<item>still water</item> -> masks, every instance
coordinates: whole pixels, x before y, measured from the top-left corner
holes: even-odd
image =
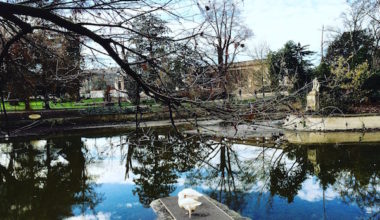
[[[255,219],[360,219],[379,218],[380,185],[379,180],[380,144],[365,145],[299,146],[287,144],[262,144],[245,141],[232,141],[220,138],[200,137],[179,137],[164,131],[151,130],[136,134],[132,133],[116,134],[109,136],[71,136],[50,138],[15,140],[0,145],[0,219],[155,219],[155,214],[149,207],[150,202],[158,198],[176,194],[185,187],[192,187],[227,205],[245,216]]]

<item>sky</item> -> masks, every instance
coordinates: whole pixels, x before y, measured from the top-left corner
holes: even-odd
[[[346,0],[242,0],[241,11],[242,20],[252,31],[254,36],[245,43],[247,46],[247,51],[239,56],[236,60],[249,60],[253,59],[254,49],[264,43],[273,51],[280,49],[287,41],[291,40],[302,45],[310,45],[309,49],[317,53],[311,59],[313,64],[318,65],[320,58],[322,25],[326,28],[330,27],[342,29],[342,23],[341,14],[347,11],[348,7]],[[182,16],[190,18],[199,15],[199,10],[195,2],[203,2],[202,5],[207,4],[208,0],[186,1],[176,0],[173,8],[173,14],[178,14]],[[176,19],[170,20],[170,17],[165,12],[162,18],[168,21],[168,25],[175,35],[185,34],[184,30],[191,30],[195,27],[199,27],[199,23],[190,21],[183,21],[179,24]],[[97,58],[101,60],[104,59],[106,65],[116,65],[108,58],[98,54]],[[325,33],[324,39],[328,41],[328,33]]]
[[[254,32],[254,37],[247,42],[248,48],[253,49],[256,45],[260,45],[265,41],[271,50],[277,50],[283,46],[288,40],[292,40],[303,45],[310,45],[310,49],[317,52],[315,59],[319,59],[321,44],[321,34],[322,26],[331,27],[342,28],[342,23],[341,14],[346,11],[348,6],[345,0],[244,0],[242,15],[246,25]],[[327,35],[324,36],[326,40]]]

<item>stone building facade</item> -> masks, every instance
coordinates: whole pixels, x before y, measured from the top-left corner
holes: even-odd
[[[119,97],[123,100],[127,99],[123,76],[120,68],[116,68],[98,69],[94,69],[86,70],[84,73],[86,76],[82,83],[81,87],[80,92],[81,97],[86,98],[105,98],[105,96],[108,92],[112,99],[118,99]]]
[[[268,69],[265,60],[251,60],[249,61],[237,62],[230,65],[227,75],[227,90],[230,95],[238,98],[245,99],[253,98],[265,91],[269,87],[270,83],[268,75]],[[88,98],[103,98],[106,90],[110,90],[111,96],[115,98],[121,97],[123,100],[127,99],[123,76],[121,74],[121,68],[109,68],[107,69],[93,69],[85,71],[86,79],[82,82],[82,86],[80,91],[81,97]],[[201,83],[202,87],[193,88],[199,93],[199,91],[208,93],[218,93],[222,92],[221,83],[216,80],[214,84]],[[206,70],[210,81],[217,76],[212,71]],[[186,95],[187,93],[182,94]]]
[[[227,89],[229,93],[235,96],[243,99],[252,97],[261,92],[266,91],[270,84],[270,81],[268,75],[268,69],[265,60],[252,60],[246,61],[233,63],[230,67],[228,71],[227,78]]]

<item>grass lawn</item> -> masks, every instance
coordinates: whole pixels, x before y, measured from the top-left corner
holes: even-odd
[[[94,98],[92,99],[84,99],[78,102],[55,102],[57,103],[50,101],[49,104],[51,109],[82,109],[90,107],[102,107],[104,102],[102,98]],[[5,102],[5,107],[7,111],[24,111],[25,109],[25,103],[23,102],[18,102],[18,105],[10,105],[10,103],[9,102]],[[32,110],[40,110],[44,109],[44,102],[42,101],[30,101],[30,106]],[[123,102],[121,103],[122,107],[132,106],[130,102]],[[3,108],[2,104],[0,104],[1,109]],[[115,106],[117,106],[117,103],[115,103]]]

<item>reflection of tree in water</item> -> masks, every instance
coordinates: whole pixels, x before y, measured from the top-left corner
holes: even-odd
[[[339,193],[342,199],[348,203],[356,203],[360,208],[365,209],[367,208],[375,210],[380,200],[379,194],[377,191],[379,183],[379,171],[380,157],[378,156],[380,151],[379,146],[373,145],[357,145],[355,146],[337,146],[333,147],[329,146],[316,148],[318,157],[317,160],[320,167],[320,172],[317,174],[324,190],[331,185],[335,191]]]
[[[379,180],[379,167],[378,147],[372,146],[346,146],[342,147],[324,146],[311,147],[290,145],[279,148],[274,146],[263,147],[260,152],[251,155],[241,154],[233,144],[223,141],[218,142],[214,141],[202,150],[208,152],[204,158],[198,158],[197,168],[186,177],[189,184],[195,186],[207,186],[210,190],[210,196],[226,204],[231,208],[238,210],[243,208],[245,192],[249,191],[253,188],[262,193],[269,191],[271,196],[268,201],[269,205],[273,200],[273,196],[277,195],[286,198],[289,203],[293,202],[306,179],[314,175],[318,178],[324,191],[330,186],[341,195],[341,198],[349,203],[355,202],[359,207],[376,209],[376,204],[379,200],[379,195],[377,191]],[[253,147],[259,151],[260,147]]]
[[[294,198],[298,193],[302,186],[302,184],[306,179],[307,170],[310,166],[307,159],[307,154],[306,149],[300,148],[285,148],[284,151],[288,159],[293,161],[289,168],[286,163],[280,159],[271,166],[270,171],[270,183],[269,187],[271,196],[278,195],[287,198],[289,203],[293,202]]]
[[[7,156],[10,159],[1,161],[0,170],[0,214],[3,218],[12,219],[60,219],[72,215],[72,207],[76,205],[81,206],[83,211],[88,207],[92,208],[100,201],[94,191],[94,186],[89,178],[86,174],[86,168],[87,162],[82,151],[83,145],[79,137],[68,141],[61,139],[53,139],[46,142],[42,141],[36,142],[17,142],[4,146],[1,153]]]
[[[143,135],[136,135],[134,139],[132,135],[129,141],[128,152],[126,157],[127,173],[131,167],[132,172],[138,177],[133,180],[137,186],[133,192],[139,196],[139,200],[144,206],[148,207],[151,202],[155,199],[168,196],[172,192],[175,190],[175,183],[177,183],[178,176],[178,172],[190,170],[194,163],[192,155],[197,153],[198,149],[197,145],[192,139],[184,140],[179,139],[175,136],[165,135],[160,135],[156,132],[148,132]],[[136,160],[139,165],[133,166],[132,160]]]
[[[221,141],[213,141],[207,149],[206,157],[199,161],[198,166],[202,168],[191,173],[187,178],[190,184],[195,186],[206,185],[210,190],[210,196],[227,205],[234,210],[242,210],[246,204],[245,198],[249,191],[253,188],[258,191],[260,195],[268,189],[272,197],[278,195],[287,198],[288,202],[292,202],[297,194],[307,176],[308,169],[312,166],[307,160],[306,149],[296,148],[276,149],[278,148],[273,146],[267,147],[252,147],[257,152],[252,155],[248,155],[239,151],[233,143],[222,139]],[[291,164],[285,164],[285,158],[287,162],[291,161]]]
[[[339,193],[342,200],[348,203],[356,203],[361,209],[370,208],[374,208],[379,200],[379,196],[376,190],[379,180],[379,165],[380,159],[378,156],[378,146],[367,146],[362,144],[354,146],[316,146],[312,147],[291,145],[284,148],[281,154],[274,160],[269,163],[270,173],[269,189],[272,196],[277,195],[287,198],[288,202],[292,202],[294,198],[298,193],[309,174],[318,177],[320,183],[323,191],[323,198],[325,201],[325,192],[329,186],[332,186],[333,190]],[[286,165],[285,159],[288,161]]]
[[[239,157],[233,148],[232,143],[224,140],[217,141],[216,139],[212,141],[207,141],[203,142],[203,156],[197,158],[198,162],[197,165],[198,169],[194,170],[188,174],[187,179],[189,185],[196,186],[200,186],[202,185],[207,187],[209,196],[227,205],[234,210],[239,210],[243,209],[245,202],[244,198],[251,185],[252,179],[249,173],[243,168]]]

